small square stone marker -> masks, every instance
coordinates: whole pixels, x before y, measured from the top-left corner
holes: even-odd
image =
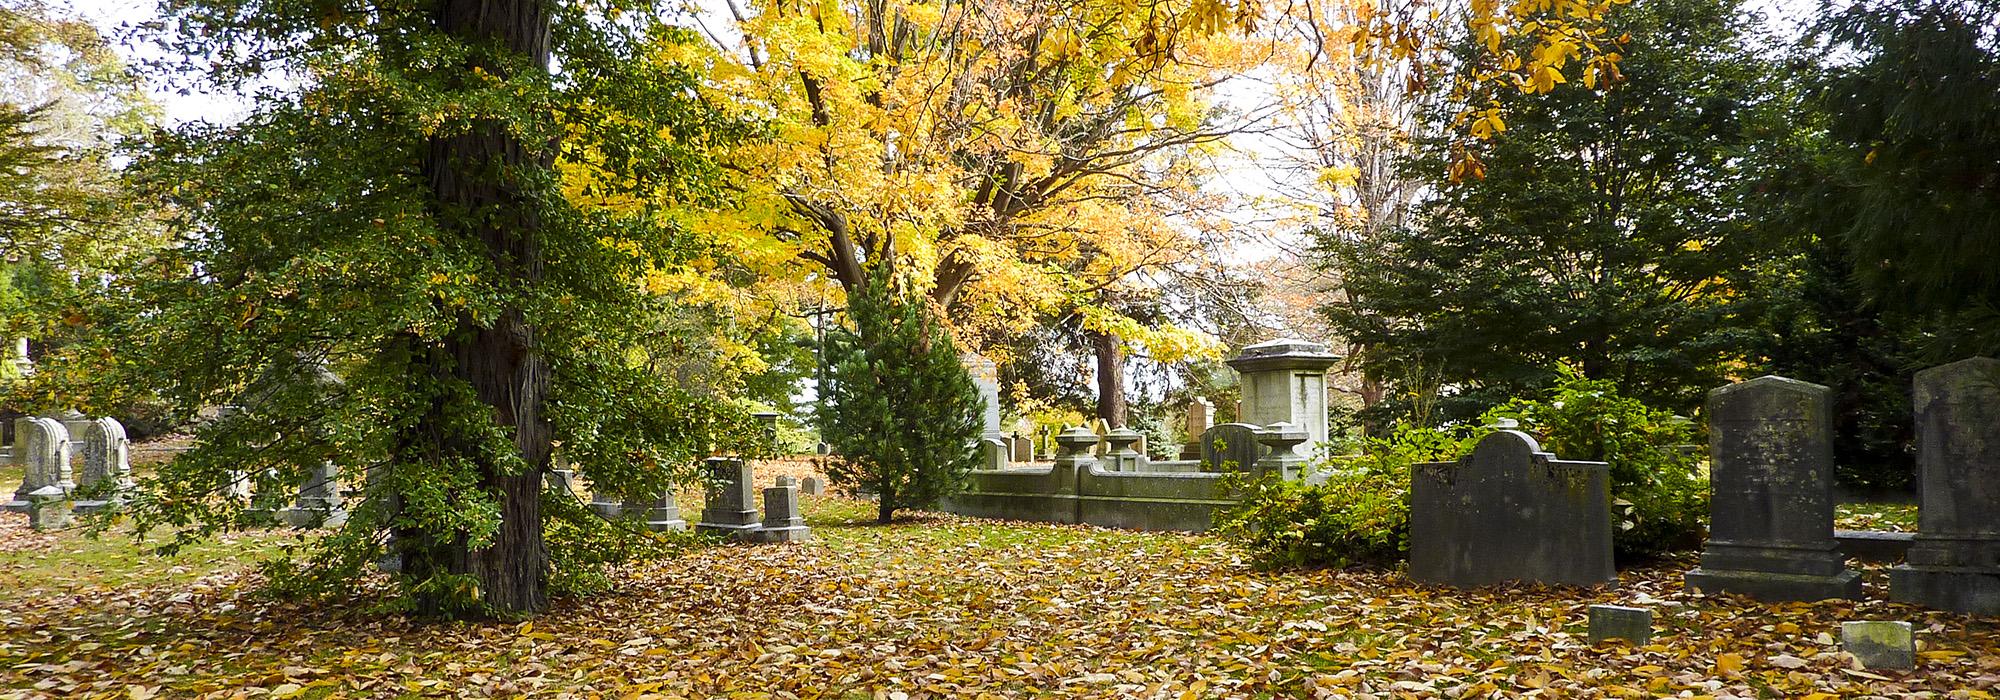
[[[1842,623],[1841,630],[1842,647],[1851,654],[1865,667],[1871,669],[1886,669],[1909,670],[1914,668],[1916,659],[1912,625],[1908,622],[1874,621],[1849,621]]]
[[[1610,605],[1591,605],[1588,610],[1589,624],[1589,639],[1592,644],[1608,639],[1623,639],[1636,646],[1649,644],[1652,634],[1653,610],[1644,608]]]

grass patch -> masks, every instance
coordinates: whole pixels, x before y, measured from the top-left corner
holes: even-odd
[[[1914,532],[1918,530],[1919,518],[1919,508],[1917,504],[1907,503],[1843,503],[1836,507],[1836,527],[1840,529]]]

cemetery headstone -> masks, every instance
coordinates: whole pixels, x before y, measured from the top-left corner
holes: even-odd
[[[601,490],[593,489],[592,500],[588,507],[599,516],[606,519],[616,519],[622,516],[624,501],[617,495]]]
[[[1027,463],[1034,461],[1033,440],[1024,434],[1018,433],[1009,438],[1010,458],[1012,462]]]
[[[1136,445],[1143,440],[1143,435],[1136,431],[1125,428],[1108,430],[1103,436],[1103,441],[1107,446],[1104,457],[1105,471],[1134,472],[1140,471],[1145,457],[1136,449]]]
[[[816,476],[807,476],[802,480],[800,485],[801,491],[804,495],[815,496],[820,496],[824,494],[824,485],[821,479]]]
[[[1010,448],[1006,440],[1002,438],[981,437],[979,441],[981,461],[980,468],[985,470],[996,471],[1007,469]]]
[[[800,513],[797,488],[793,486],[775,486],[763,490],[765,513],[761,526],[754,532],[754,540],[761,542],[800,542],[809,538],[809,528],[805,525]]]
[[[623,512],[644,513],[644,524],[649,531],[658,532],[685,530],[688,526],[682,516],[673,492],[670,488],[664,494],[650,502],[626,502]]]
[[[1589,640],[1592,644],[1608,639],[1622,639],[1637,647],[1650,644],[1653,628],[1653,611],[1647,608],[1607,605],[1591,605],[1588,610]]]
[[[1240,423],[1227,423],[1214,426],[1203,434],[1202,470],[1214,472],[1246,471],[1255,467],[1261,457],[1262,449],[1256,434],[1263,429],[1259,426]]]
[[[1211,401],[1204,397],[1196,396],[1191,401],[1183,418],[1183,430],[1186,441],[1181,450],[1180,458],[1186,460],[1197,460],[1202,458],[1203,436],[1213,424],[1214,407]]]
[[[778,431],[781,414],[776,412],[752,412],[752,417],[757,421],[762,432],[760,436],[765,446],[775,452],[778,446]]]
[[[1917,467],[1919,474],[1919,528],[1904,564],[1890,570],[1891,598],[1949,611],[1989,615],[2000,614],[2000,359],[1972,358],[1918,372],[1914,379]]]
[[[1307,459],[1296,451],[1307,439],[1306,433],[1296,425],[1280,422],[1256,432],[1257,440],[1267,451],[1255,466],[1260,475],[1273,475],[1282,480],[1298,479]]]
[[[1916,656],[1913,635],[1913,626],[1908,622],[1876,621],[1848,621],[1841,624],[1841,643],[1844,650],[1853,655],[1863,667],[1873,669],[1909,670],[1915,668]]]
[[[1616,582],[1612,548],[1608,466],[1601,462],[1563,461],[1543,451],[1532,437],[1517,431],[1499,431],[1482,438],[1469,455],[1455,462],[1417,464],[1412,471],[1409,578],[1417,581],[1467,587],[1517,581],[1588,586]]]
[[[1326,371],[1342,359],[1323,344],[1295,339],[1282,339],[1246,346],[1238,356],[1226,362],[1239,373],[1242,396],[1237,422],[1262,426],[1284,421],[1299,426],[1307,433],[1309,447],[1328,440]]]
[[[46,416],[61,423],[67,431],[70,438],[69,448],[73,467],[83,464],[84,458],[83,451],[84,447],[83,436],[92,421],[83,413],[74,409],[70,409]]]
[[[104,417],[86,422],[80,440],[82,444],[82,465],[78,478],[78,492],[89,495],[90,501],[78,501],[75,505],[78,511],[88,512],[120,500],[134,486],[129,459],[129,439],[123,426],[113,418]]]
[[[345,514],[339,488],[339,468],[331,462],[324,462],[310,470],[305,481],[300,484],[297,497],[292,505],[279,513],[280,520],[295,528],[307,528],[337,525],[344,521]]]
[[[1822,386],[1770,375],[1711,391],[1708,401],[1712,490],[1710,535],[1698,567],[1686,574],[1687,586],[1701,591],[1738,593],[1768,601],[1812,601],[1831,598],[1860,598],[1860,575],[1846,568],[1834,536],[1832,417],[1829,390]]]
[[[11,500],[5,507],[7,511],[24,513],[29,512],[31,495],[49,488],[56,488],[66,500],[75,489],[70,459],[69,438],[66,428],[59,422],[45,417],[29,417],[17,422],[18,448],[23,450],[24,479]]]
[[[704,464],[708,481],[701,521],[695,526],[698,531],[717,533],[730,537],[740,539],[759,526],[758,514],[755,509],[754,476],[752,468],[746,461],[733,458],[711,458]]]

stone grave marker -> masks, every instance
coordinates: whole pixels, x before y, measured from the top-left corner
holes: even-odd
[[[1202,448],[1202,470],[1211,472],[1244,471],[1252,468],[1258,463],[1262,450],[1256,434],[1263,429],[1259,426],[1241,423],[1227,423],[1214,426],[1204,433]]]
[[[824,485],[822,480],[816,476],[807,476],[801,482],[800,488],[803,495],[818,496],[824,495]]]
[[[1009,438],[1010,452],[1010,458],[1011,462],[1026,463],[1034,461],[1033,440],[1025,435],[1017,433]]]
[[[1186,441],[1181,450],[1180,458],[1186,460],[1198,460],[1202,458],[1203,435],[1213,424],[1214,406],[1206,397],[1196,396],[1191,400],[1183,419],[1183,431]]]
[[[30,496],[47,488],[56,488],[66,500],[75,489],[70,459],[69,435],[62,422],[42,417],[29,417],[17,421],[17,450],[22,450],[21,462],[24,466],[24,477],[12,500],[5,507],[7,511],[25,513],[30,511]]]
[[[1904,564],[1890,570],[1890,592],[1893,599],[1956,612],[1990,615],[2000,614],[2000,359],[1973,358],[1918,372],[1914,379],[1916,451],[1920,498],[1919,527]]]
[[[78,475],[78,491],[90,499],[75,502],[74,507],[81,512],[90,512],[120,501],[134,487],[129,458],[129,440],[122,424],[112,418],[105,417],[85,422],[80,438],[82,466]]]
[[[31,529],[38,531],[50,531],[68,528],[73,524],[72,507],[68,494],[56,486],[47,486],[27,495],[29,522]]]
[[[1607,605],[1591,605],[1588,610],[1589,630],[1589,641],[1594,644],[1607,639],[1622,639],[1635,646],[1643,646],[1650,643],[1653,629],[1653,611],[1647,608]]]
[[[794,477],[787,475],[778,475],[774,481],[774,485],[781,487],[791,487],[797,485],[797,481]]]
[[[1466,587],[1518,582],[1591,586],[1617,581],[1613,561],[1608,466],[1601,462],[1563,461],[1543,451],[1533,437],[1517,431],[1498,431],[1483,438],[1469,455],[1456,462],[1414,464],[1412,479],[1409,577],[1416,581]]]
[[[1712,390],[1708,400],[1712,486],[1711,531],[1699,566],[1686,575],[1687,586],[1701,591],[1739,593],[1767,601],[1812,601],[1833,598],[1860,599],[1860,575],[1846,568],[1834,536],[1832,417],[1828,388],[1772,375]]]
[[[801,542],[809,538],[809,528],[805,526],[799,508],[797,488],[793,486],[774,486],[763,490],[765,513],[761,526],[756,529],[751,537],[757,542]]]
[[[295,528],[307,528],[337,525],[344,521],[345,513],[339,489],[339,476],[338,467],[329,461],[309,470],[306,480],[299,486],[298,493],[293,505],[280,511],[278,515],[280,520]]]
[[[622,510],[627,513],[643,513],[645,527],[652,532],[677,531],[687,529],[688,525],[682,517],[676,498],[671,487],[659,497],[649,502],[627,502]]]
[[[1908,622],[1874,621],[1848,621],[1841,624],[1841,643],[1843,649],[1854,656],[1865,668],[1878,669],[1909,670],[1915,668],[1916,656],[1913,635],[1913,626]]]
[[[701,520],[696,526],[697,531],[721,534],[739,540],[759,526],[758,514],[755,509],[754,474],[751,466],[739,458],[709,458],[705,465],[708,483]]]

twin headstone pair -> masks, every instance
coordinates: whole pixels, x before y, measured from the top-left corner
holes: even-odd
[[[129,441],[121,423],[111,418],[87,419],[77,413],[63,420],[46,417],[24,417],[15,422],[14,460],[24,466],[24,479],[5,509],[31,514],[31,523],[42,529],[66,526],[70,509],[87,512],[111,506],[124,498],[133,485],[129,462]]]
[[[701,521],[696,525],[697,531],[718,534],[739,541],[764,542],[798,542],[809,538],[809,530],[799,513],[798,486],[786,483],[763,489],[765,513],[761,521],[755,508],[754,471],[748,461],[732,458],[710,458],[705,465],[708,484]]]

